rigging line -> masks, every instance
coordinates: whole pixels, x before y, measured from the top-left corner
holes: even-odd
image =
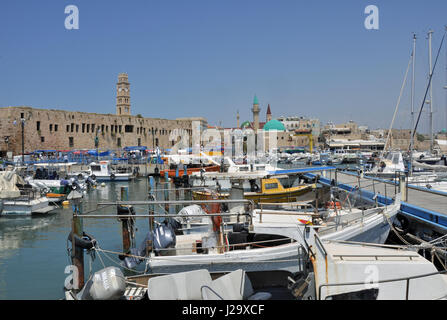
[[[429,78],[429,80],[425,93],[420,110],[419,111],[417,120],[412,132],[412,137],[414,140],[414,136],[420,119],[421,115],[426,99],[428,92],[431,86],[432,79],[436,65],[437,65],[438,60],[445,37],[445,36],[447,32],[447,28],[442,38],[439,49],[438,50],[435,62],[431,71]]]
[[[383,149],[381,154],[381,158],[382,158],[388,144],[391,133],[392,128],[395,120],[400,103],[401,98],[405,87],[408,74],[411,64],[413,57],[414,52],[412,52],[405,74],[403,83],[402,84],[399,96],[397,103],[392,120],[388,133],[386,141]]]

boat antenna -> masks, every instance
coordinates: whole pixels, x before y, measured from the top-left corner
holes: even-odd
[[[430,98],[429,102],[430,106],[429,120],[430,136],[430,154],[433,154],[433,87],[431,83],[430,85],[430,90],[429,92]],[[433,72],[432,65],[432,38],[433,30],[429,30],[428,32],[429,48],[429,73],[430,77]]]
[[[430,73],[429,80],[426,89],[425,93],[418,115],[416,123],[413,129],[412,136],[411,138],[414,140],[414,136],[420,119],[421,115],[426,99],[429,89],[431,85],[433,74],[436,67],[441,49],[447,32],[447,27],[442,38],[437,54],[433,68],[433,69]]]
[[[413,43],[412,64],[412,77],[411,98],[411,128],[415,127],[414,126],[415,119],[414,118],[414,108],[415,76],[415,68],[416,46],[416,35],[417,34],[413,33]],[[414,142],[412,132],[410,132],[411,137],[410,138],[410,153],[409,157],[410,159],[410,163],[409,167],[410,175],[411,176],[413,172],[412,160],[413,154]]]
[[[381,158],[382,158],[388,144],[391,133],[392,128],[396,117],[400,102],[403,92],[406,82],[407,77],[409,70],[413,57],[413,53],[412,51],[405,74],[403,83],[402,84],[399,96],[395,109],[391,124],[389,129],[385,144],[381,154]]]

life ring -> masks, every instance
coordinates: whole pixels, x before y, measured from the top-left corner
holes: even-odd
[[[114,173],[113,172],[110,176],[111,181],[112,180],[115,180],[116,177]]]
[[[90,235],[89,235],[84,232],[82,237],[80,237],[76,234],[74,234],[75,246],[75,247],[84,249],[88,250],[92,248],[96,245],[96,239],[95,239]],[[71,243],[73,237],[73,233],[71,231],[68,237],[68,239]]]
[[[335,208],[339,210],[341,209],[341,205],[340,202],[336,201],[334,204],[334,201],[331,201],[326,203],[326,208],[329,209],[335,209]]]

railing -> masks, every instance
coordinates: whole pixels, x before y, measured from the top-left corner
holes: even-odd
[[[161,200],[149,201],[151,200],[143,201],[126,201],[104,202],[99,202],[95,205],[100,206],[105,206],[120,205],[124,206],[133,205],[159,205],[166,204],[170,205],[191,204],[202,204],[225,203],[247,203],[250,207],[250,211],[245,215],[250,215],[254,208],[254,202],[248,199],[232,200],[234,199],[226,200],[219,200]],[[192,215],[166,214],[153,214],[141,215],[134,214],[136,215],[119,215],[120,218],[137,218],[160,217],[204,217],[204,214]],[[78,216],[82,218],[116,218],[118,215],[98,215],[80,214],[82,215],[73,214],[74,217]],[[207,216],[241,216],[241,213],[207,213],[206,217]]]
[[[384,280],[375,281],[374,284],[389,283],[391,282],[406,281],[406,291],[405,300],[408,300],[409,296],[409,288],[410,280],[432,276],[447,273],[447,269],[442,271],[436,272],[415,276],[413,276],[400,278]],[[364,280],[363,282],[353,282],[341,283],[323,284],[319,285],[318,292],[318,300],[321,300],[321,291],[323,287],[351,286],[358,285],[363,285],[365,284]]]

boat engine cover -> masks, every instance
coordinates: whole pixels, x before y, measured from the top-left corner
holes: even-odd
[[[159,253],[159,254],[163,254],[163,252],[158,250],[163,249],[170,248],[174,248],[176,244],[176,240],[175,231],[168,225],[162,224],[155,229],[154,232],[153,238],[154,246],[155,251]]]
[[[126,286],[124,275],[120,269],[116,267],[108,267],[95,273],[91,279],[92,283],[89,292],[90,295],[93,300],[114,300],[118,299],[123,296]]]

